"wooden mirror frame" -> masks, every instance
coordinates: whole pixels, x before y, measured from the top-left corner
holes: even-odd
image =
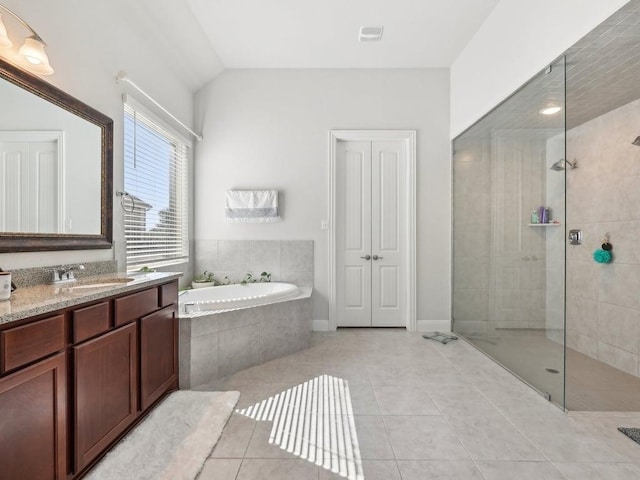
[[[113,209],[112,199],[113,193],[113,120],[91,107],[38,77],[15,66],[0,58],[0,78],[5,80],[91,123],[99,127],[101,132],[101,234],[94,235],[85,234],[81,235],[73,234],[0,232],[0,252],[54,251],[58,250],[99,249],[111,248],[113,235],[112,229]]]

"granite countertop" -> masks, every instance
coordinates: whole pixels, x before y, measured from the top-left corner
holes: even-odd
[[[175,272],[151,272],[149,273],[114,273],[82,278],[73,283],[56,285],[48,284],[19,288],[12,293],[10,300],[0,302],[0,324],[5,324],[33,316],[40,315],[81,304],[167,282],[181,277],[183,273]]]

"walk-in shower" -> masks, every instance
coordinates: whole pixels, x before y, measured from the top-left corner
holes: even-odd
[[[589,34],[559,59],[455,139],[453,147],[453,331],[514,373],[551,401],[568,410],[640,411],[640,251],[636,242],[640,231],[640,192],[636,186],[640,169],[637,152],[629,144],[640,146],[637,128],[640,115],[640,83],[624,59],[640,56],[640,31],[616,37],[619,18],[634,17],[640,10],[639,0],[628,4],[598,27],[598,35]],[[598,263],[594,258],[607,233],[614,248],[612,263]],[[560,107],[551,113],[542,111],[549,105]],[[606,61],[607,69],[599,68]]]

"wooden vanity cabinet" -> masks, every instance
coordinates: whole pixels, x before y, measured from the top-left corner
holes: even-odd
[[[79,471],[87,465],[126,430],[137,417],[138,364],[137,341],[137,329],[135,324],[130,324],[73,347],[74,367],[74,393],[75,472]]]
[[[178,368],[177,333],[177,322],[175,305],[171,305],[140,319],[140,357],[141,361],[140,376],[140,406],[142,411],[146,410],[170,388],[177,388]]]
[[[0,479],[41,480],[72,480],[80,477],[137,422],[143,417],[154,403],[178,386],[177,317],[177,280],[168,283],[79,305],[49,314],[46,318],[20,322],[18,326],[0,326]]]
[[[60,353],[0,379],[0,479],[17,479],[62,480],[66,478],[67,470],[67,403],[66,380],[67,376],[66,353]]]

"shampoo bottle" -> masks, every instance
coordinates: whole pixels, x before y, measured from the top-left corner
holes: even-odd
[[[530,220],[531,224],[538,224],[539,222],[538,212],[535,210],[533,210],[531,214],[531,218]]]

